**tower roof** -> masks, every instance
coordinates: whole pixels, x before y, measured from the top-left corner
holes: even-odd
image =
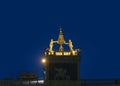
[[[58,44],[62,45],[63,44],[65,43],[64,36],[62,32],[62,28],[60,26],[60,32],[58,38]]]
[[[58,40],[56,41],[52,39],[51,40],[49,46],[49,47],[46,51],[46,55],[67,55],[65,56],[74,55],[78,55],[80,51],[79,50],[79,49],[74,50],[73,47],[72,41],[70,39],[67,43],[65,40],[64,37],[61,26],[60,29],[60,31],[58,36]],[[53,47],[55,43],[60,45],[59,48],[59,50],[55,50],[54,52]],[[63,45],[63,44],[69,47],[69,50],[65,51]]]

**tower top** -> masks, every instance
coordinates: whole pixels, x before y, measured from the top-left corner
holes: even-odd
[[[62,28],[60,26],[60,33],[59,34],[57,43],[61,45],[60,46],[59,50],[62,51],[64,50],[62,45],[65,44],[64,36],[62,32]]]
[[[62,33],[62,27],[60,25],[60,33]]]
[[[80,51],[79,49],[74,50],[73,47],[72,41],[70,39],[67,43],[65,40],[64,37],[61,26],[60,29],[60,31],[58,36],[58,40],[56,41],[55,42],[52,38],[49,45],[49,49],[46,50],[47,55],[55,55],[53,54],[58,55],[72,55],[70,54],[74,55],[78,55]],[[59,48],[59,50],[55,51],[54,52],[53,47],[55,43],[60,45]],[[63,44],[64,45],[68,45],[69,46],[69,50],[65,51],[64,50]],[[55,54],[55,52],[56,52],[56,53]]]

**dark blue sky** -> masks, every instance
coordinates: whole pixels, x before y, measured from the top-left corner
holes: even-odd
[[[75,48],[82,48],[81,57],[81,79],[104,78],[120,78],[120,7],[119,2],[115,1],[107,0],[80,0],[56,0],[33,1],[29,0],[20,1],[5,1],[4,2],[0,1],[0,79],[11,77],[15,78],[19,73],[24,72],[36,72],[42,78],[42,66],[40,63],[40,58],[44,56],[45,49],[49,47],[49,42],[51,38],[56,40],[59,33],[59,26],[62,25],[64,35],[66,40],[71,39],[73,42]]]

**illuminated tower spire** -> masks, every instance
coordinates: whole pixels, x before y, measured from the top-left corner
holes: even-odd
[[[58,36],[58,40],[53,40],[52,38],[49,45],[49,48],[48,48],[46,53],[48,53],[49,55],[54,55],[55,54],[57,55],[59,54],[59,55],[70,55],[71,53],[72,55],[78,55],[80,51],[79,49],[76,49],[75,51],[73,47],[73,43],[72,43],[72,40],[69,40],[68,42],[65,41],[64,36],[62,31],[62,28],[60,27],[60,31]],[[63,54],[63,52],[66,52],[66,50],[64,50],[63,44],[69,46],[69,50],[68,50],[69,51],[68,54]],[[57,50],[57,52],[55,50],[53,50],[53,46],[54,46],[54,44],[56,44],[56,43],[59,44],[60,47],[59,47],[59,50]],[[60,52],[60,53],[57,53],[57,52]],[[56,52],[56,53],[55,53]]]
[[[63,46],[61,45],[65,44],[64,36],[62,32],[62,28],[60,26],[60,32],[58,38],[58,44],[60,44],[60,46],[59,51],[63,51]]]

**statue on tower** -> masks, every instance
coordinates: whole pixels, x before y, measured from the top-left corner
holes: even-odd
[[[68,44],[69,44],[70,51],[73,51],[73,45],[71,40],[70,39]]]
[[[53,51],[53,46],[54,42],[53,39],[51,39],[49,47],[50,47],[49,51]]]

